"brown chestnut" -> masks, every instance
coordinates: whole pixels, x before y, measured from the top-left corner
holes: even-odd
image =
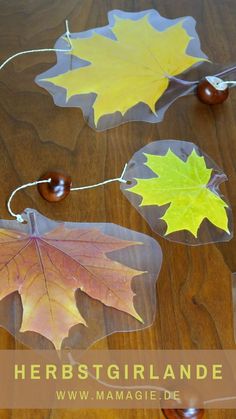
[[[42,197],[49,202],[57,202],[63,200],[70,192],[70,190],[72,182],[71,177],[63,174],[59,172],[53,172],[49,171],[40,177],[39,181],[44,180],[51,179],[50,182],[45,183],[41,183],[37,185],[38,189],[39,192]]]
[[[169,419],[182,419],[186,418],[191,419],[200,419],[203,417],[204,413],[204,409],[190,408],[186,409],[163,409],[163,413],[166,418]]]
[[[197,95],[200,101],[204,103],[205,104],[211,105],[220,104],[224,102],[228,97],[229,93],[229,87],[226,85],[224,89],[217,89],[217,86],[214,86],[214,84],[209,82],[207,79],[202,79],[204,80],[200,81],[197,87]]]
[[[163,412],[164,416],[168,419],[182,419],[186,418],[191,419],[201,419],[204,415],[204,409],[196,406],[201,406],[202,402],[202,398],[195,389],[190,386],[186,387],[182,383],[181,390],[181,399],[178,406],[176,406],[176,401],[175,403],[173,399],[173,408],[170,400],[167,408],[163,407]],[[175,404],[175,409],[174,407]]]

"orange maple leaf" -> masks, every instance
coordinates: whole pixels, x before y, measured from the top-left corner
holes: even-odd
[[[17,290],[21,297],[23,309],[23,318],[20,332],[33,331],[39,333],[52,341],[56,348],[60,349],[62,341],[67,335],[70,328],[79,323],[86,325],[86,321],[80,313],[75,300],[75,292],[78,288],[91,297],[100,301],[104,304],[115,308],[131,315],[141,322],[141,318],[134,308],[133,301],[134,293],[131,288],[132,278],[143,273],[120,263],[107,257],[107,253],[141,243],[125,240],[104,234],[96,228],[67,229],[62,223],[57,228],[41,236],[34,235],[30,236],[26,234],[12,230],[0,229],[0,300]]]

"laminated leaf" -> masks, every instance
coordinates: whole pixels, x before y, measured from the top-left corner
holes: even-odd
[[[109,25],[103,28],[99,28],[76,34],[71,34],[72,50],[64,54],[58,53],[58,64],[53,68],[37,77],[37,83],[52,92],[56,103],[63,106],[81,106],[86,118],[93,127],[103,129],[116,125],[127,120],[140,119],[156,122],[161,119],[163,112],[156,109],[156,104],[170,85],[171,78],[206,60],[206,56],[201,52],[198,37],[195,31],[195,21],[190,17],[176,19],[172,20],[163,18],[154,10],[149,10],[137,13],[129,13],[116,10],[109,13]],[[56,49],[65,46],[65,38],[56,44]],[[183,94],[186,89],[184,85],[184,91],[178,91],[177,95]],[[173,97],[168,97],[168,103],[173,102]]]
[[[181,230],[185,230],[189,231],[196,237],[200,225],[204,218],[207,218],[211,223],[227,232],[228,232],[228,219],[226,209],[229,206],[221,198],[207,187],[210,180],[212,170],[207,168],[203,157],[198,156],[194,149],[185,163],[169,149],[165,156],[146,155],[147,161],[146,165],[152,170],[157,177],[146,179],[138,179],[137,184],[129,190],[142,196],[142,201],[140,205],[160,205],[170,204],[162,219],[166,222],[167,226],[166,234]]]
[[[231,235],[228,216],[229,206],[219,194],[217,188],[219,183],[225,180],[225,176],[220,172],[216,175],[214,172],[214,164],[210,163],[206,163],[206,159],[195,146],[190,147],[188,143],[179,141],[161,141],[145,147],[142,151],[142,163],[140,166],[140,156],[133,159],[130,165],[132,173],[132,178],[131,185],[125,185],[121,188],[131,196],[135,194],[139,196],[135,204],[142,209],[149,208],[148,217],[153,226],[155,222],[152,209],[156,207],[159,212],[157,216],[159,221],[163,223],[165,227],[161,234],[165,236],[183,231],[191,235],[195,243],[198,241],[200,228],[205,220],[208,220],[209,228],[217,231],[221,236],[229,239]],[[129,165],[124,179],[130,180]],[[134,159],[139,165],[140,172],[137,166],[135,170]],[[142,166],[146,167],[148,171],[142,173]],[[182,156],[178,155],[182,152]]]
[[[61,346],[62,342],[72,327],[79,324],[84,328],[89,328],[91,320],[84,313],[83,301],[79,304],[74,294],[78,289],[88,296],[100,302],[100,304],[120,311],[133,318],[136,323],[143,324],[147,321],[139,313],[134,304],[135,293],[132,288],[132,282],[134,278],[144,274],[143,270],[122,262],[122,257],[117,260],[112,255],[124,250],[130,254],[131,258],[139,254],[138,248],[147,247],[143,241],[128,240],[122,237],[116,237],[117,231],[122,234],[122,229],[116,225],[116,235],[108,234],[102,231],[106,225],[90,225],[63,223],[54,223],[53,228],[44,227],[45,223],[50,221],[30,209],[26,214],[28,219],[27,232],[8,228],[0,227],[0,301],[16,291],[20,294],[22,306],[22,321],[19,332],[36,332],[51,341],[58,350]],[[96,312],[92,321],[98,323]],[[94,334],[94,325],[92,330]]]

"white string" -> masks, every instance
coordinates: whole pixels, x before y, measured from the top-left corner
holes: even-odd
[[[25,221],[24,220],[20,214],[17,214],[12,211],[11,207],[11,203],[13,198],[17,192],[23,189],[43,183],[50,183],[52,179],[50,177],[49,179],[36,181],[25,184],[16,188],[11,194],[7,202],[7,208],[10,214],[14,217],[15,217],[18,222],[22,223]],[[120,177],[106,180],[102,182],[95,184],[86,186],[71,188],[70,191],[76,191],[80,190],[93,188],[97,187],[113,182],[118,181],[122,183],[126,183],[127,181],[123,179],[124,174],[127,167],[127,164],[125,164],[124,168]]]
[[[33,53],[42,52],[68,52],[72,50],[72,45],[70,37],[71,34],[70,33],[68,24],[68,20],[65,21],[66,31],[66,36],[67,40],[70,45],[70,48],[65,49],[55,48],[49,48],[37,49],[22,51],[15,54],[11,56],[3,62],[0,66],[0,70],[2,70],[5,66],[7,64],[12,60],[17,57],[21,55],[29,54]]]
[[[226,90],[228,85],[232,87],[236,85],[236,81],[226,81],[218,77],[214,76],[206,76],[205,78],[215,89],[223,91]]]
[[[214,403],[218,401],[226,401],[235,400],[236,398],[235,396],[230,396],[232,397],[228,396],[230,397],[226,397],[220,398],[212,399],[204,401],[204,404],[209,404]]]
[[[232,86],[236,85],[236,81],[223,81],[224,84],[229,84],[230,85],[231,83]]]
[[[111,384],[104,381],[100,379],[95,376],[89,371],[88,370],[88,375],[93,379],[99,383],[109,388],[124,389],[129,390],[133,390],[137,389],[139,390],[143,389],[158,390],[159,392],[163,391],[169,391],[168,389],[160,386],[145,385],[139,386],[128,386]],[[80,363],[74,360],[72,354],[68,352],[68,356],[70,363],[72,366],[81,365]],[[173,400],[174,400],[174,391],[171,391],[170,394],[170,399]],[[176,403],[180,403],[179,399]]]
[[[11,206],[11,202],[15,194],[20,190],[43,183],[49,183],[51,182],[51,178],[48,179],[39,181],[32,182],[21,186],[15,189],[11,194],[8,200],[7,205],[8,210],[10,214],[14,217],[15,217],[18,222],[23,223],[24,221],[24,220],[20,214],[17,214],[12,211]]]
[[[91,185],[79,187],[72,188],[69,190],[74,191],[88,189],[93,188],[107,184],[113,182],[118,181],[122,183],[126,183],[126,180],[123,179],[124,174],[127,166],[127,164],[125,164],[124,168],[120,177],[118,178],[109,179],[99,183]]]
[[[88,375],[93,379],[100,383],[101,384],[109,388],[120,388],[130,390],[128,389],[133,390],[137,389],[141,390],[142,389],[146,389],[162,391],[169,391],[169,389],[163,387],[157,386],[148,385],[136,386],[129,386],[113,385],[97,378],[89,371],[88,370]],[[226,397],[205,400],[203,402],[205,405],[214,403],[218,401],[226,401],[235,400],[236,396],[230,396]],[[69,360],[72,365],[80,365],[79,362],[75,361],[73,358],[71,353],[69,353],[68,356]],[[170,400],[174,400],[179,404],[181,403],[181,400],[175,400],[174,396],[174,391],[170,392]],[[192,409],[198,408],[197,407],[197,406],[194,408],[193,406]]]

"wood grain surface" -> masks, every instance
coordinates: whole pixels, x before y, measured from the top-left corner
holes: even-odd
[[[209,107],[199,102],[195,96],[182,98],[175,102],[168,111],[163,122],[158,124],[131,123],[97,134],[85,123],[80,109],[55,107],[51,96],[34,82],[35,77],[52,66],[56,59],[54,52],[20,57],[0,71],[0,172],[1,176],[0,211],[1,218],[10,218],[6,208],[6,199],[15,187],[36,179],[49,170],[57,170],[70,174],[75,184],[89,184],[120,175],[124,165],[136,151],[151,141],[162,139],[187,139],[198,145],[224,169],[229,179],[222,189],[236,213],[236,89],[231,89],[229,99],[222,105]],[[132,333],[117,333],[98,342],[93,348],[128,349],[182,349],[217,349],[221,348],[234,349],[231,285],[231,273],[236,271],[236,238],[228,243],[193,247],[172,243],[155,235],[141,216],[129,203],[119,189],[119,184],[111,184],[101,188],[73,193],[64,201],[54,204],[48,203],[41,198],[35,187],[20,193],[14,201],[14,210],[20,212],[27,207],[35,208],[45,215],[56,220],[99,222],[111,222],[148,234],[158,240],[163,250],[164,260],[157,287],[158,307],[156,319],[153,326],[143,331]],[[192,15],[196,20],[203,51],[214,61],[230,66],[236,57],[236,0],[46,0],[0,0],[0,61],[21,50],[52,47],[57,39],[64,31],[64,22],[67,17],[72,32],[78,32],[93,27],[107,24],[107,11],[118,8],[128,11],[138,11],[149,8],[156,8],[161,15],[171,18]],[[163,417],[161,412],[154,410],[76,410],[1,410],[0,415],[1,419],[50,419],[101,418],[127,419],[156,418]],[[0,349],[10,349],[23,347],[4,330],[0,329]],[[231,419],[236,418],[236,410],[207,410],[204,418]]]

